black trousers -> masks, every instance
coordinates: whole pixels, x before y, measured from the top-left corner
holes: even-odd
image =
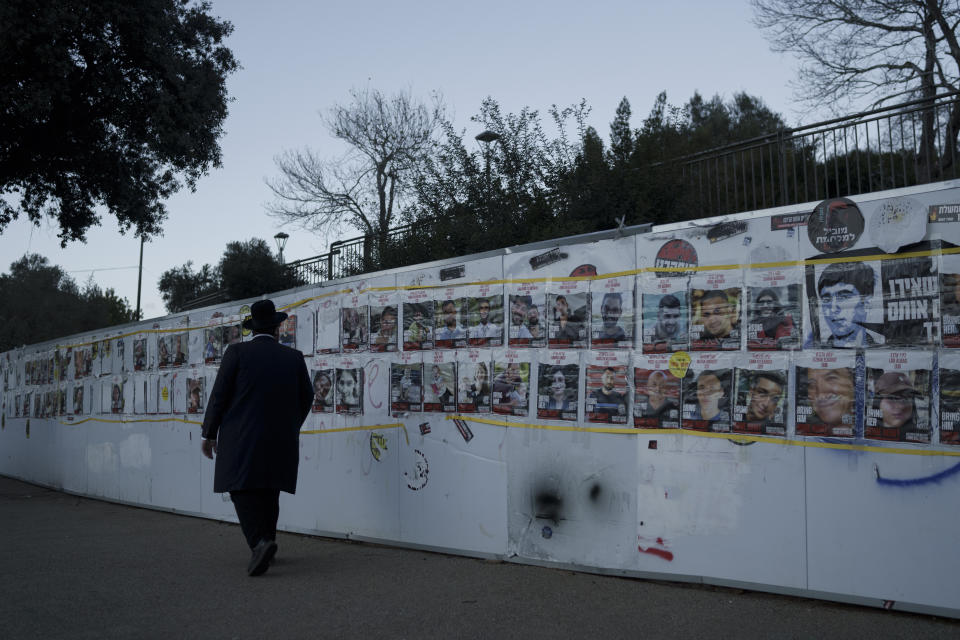
[[[246,489],[230,491],[231,499],[235,507],[242,531],[251,550],[263,539],[270,540],[276,540],[276,529],[279,513],[279,489]]]

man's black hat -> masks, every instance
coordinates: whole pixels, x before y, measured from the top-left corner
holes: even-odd
[[[271,330],[280,324],[287,318],[288,314],[284,312],[277,312],[274,304],[272,300],[267,299],[255,302],[251,307],[251,316],[245,319],[242,324],[243,328],[254,331],[267,331]]]

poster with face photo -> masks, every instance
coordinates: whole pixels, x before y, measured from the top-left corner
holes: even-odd
[[[633,356],[633,382],[634,388],[633,425],[638,428],[680,428],[680,400],[681,382],[679,378],[675,377],[669,366],[670,354],[652,354],[640,355]]]
[[[738,355],[734,381],[733,432],[739,433],[782,436],[786,436],[789,411],[788,393],[789,363],[787,354],[765,353],[747,353]]]
[[[143,334],[139,334],[133,338],[133,365],[134,371],[143,371],[147,370],[148,363],[147,346],[147,338]],[[78,352],[78,358],[81,356]]]
[[[431,291],[423,289],[406,290],[403,295],[403,351],[428,350],[433,348],[434,320],[434,305]]]
[[[547,284],[548,342],[549,348],[587,348],[589,343],[589,325],[590,307],[589,280],[572,280],[570,281],[552,281]]]
[[[223,351],[222,337],[223,339],[223,328],[217,323],[216,325],[207,327],[203,329],[203,339],[202,356],[204,364],[216,364],[220,362]]]
[[[72,393],[70,409],[70,414],[77,416],[85,414],[85,384],[82,382],[75,382],[71,390]]]
[[[384,293],[369,293],[370,312],[370,331],[369,350],[377,352],[396,352],[399,347],[398,329],[399,325],[398,299],[396,294],[392,292]]]
[[[335,401],[336,413],[350,415],[362,415],[363,409],[364,372],[362,366],[355,358],[342,358],[337,362],[335,388]]]
[[[186,412],[192,414],[197,414],[205,412],[205,379],[201,370],[193,369],[186,376],[185,380],[186,406]]]
[[[591,347],[595,349],[629,349],[633,347],[634,325],[634,310],[633,297],[635,280],[632,276],[593,280],[590,285],[591,289],[592,318],[591,325]]]
[[[436,412],[455,413],[457,409],[457,372],[456,351],[434,351],[425,355],[424,365],[423,410],[427,412]]]
[[[115,358],[114,351],[114,340],[110,339],[104,339],[100,345],[100,375],[110,375],[114,373],[114,362]]]
[[[801,348],[803,332],[802,326],[803,310],[802,286],[803,272],[801,268],[785,268],[783,269],[753,269],[746,272],[745,319],[747,349],[752,351],[773,350],[795,350]]]
[[[883,332],[883,303],[880,261],[865,262],[855,261],[824,264],[807,264],[806,269],[806,286],[811,322],[811,338],[804,347],[837,348],[869,348],[883,345],[886,341]]]
[[[686,350],[688,346],[688,318],[687,277],[660,277],[653,273],[645,273],[636,280],[641,299],[642,349],[644,353],[659,353]]]
[[[730,432],[732,428],[732,392],[735,354],[713,352],[692,354],[690,365],[682,382],[681,428],[714,432]]]
[[[238,315],[233,315],[223,318],[221,343],[223,353],[229,346],[242,342],[243,338],[243,331],[241,323],[242,318]]]
[[[510,283],[507,288],[508,302],[507,317],[505,321],[508,326],[508,343],[510,347],[541,347],[546,346],[547,335],[546,328],[546,315],[544,311],[546,304],[546,287],[544,282]]]
[[[341,296],[326,294],[316,302],[315,311],[315,352],[320,355],[338,353],[340,352],[340,336],[339,332],[341,311]]]
[[[101,408],[102,413],[106,413],[119,414],[124,413],[125,406],[124,395],[125,382],[123,376],[112,376],[109,378],[105,378],[102,385]]]
[[[690,276],[689,312],[691,320],[690,331],[690,349],[696,351],[739,350],[741,341],[740,330],[741,275],[738,269],[712,272],[701,272]]]
[[[286,319],[281,322],[278,333],[278,342],[283,345],[292,348],[297,348],[298,314],[294,313],[289,313]]]
[[[930,351],[884,350],[866,351],[866,388],[864,414],[864,438],[902,442],[927,443],[931,442],[931,396],[933,355]]]
[[[473,349],[468,349],[457,352],[457,371],[459,378],[457,394],[458,411],[462,413],[483,413],[491,411],[490,362],[490,354],[489,350]]]
[[[496,413],[519,416],[528,416],[531,381],[531,352],[527,350],[513,349],[508,348],[494,352],[492,392],[492,409]]]
[[[552,350],[541,352],[541,360],[538,367],[537,418],[544,419],[574,421],[578,420],[578,411],[580,399],[580,353],[575,351]]]
[[[423,375],[422,356],[416,352],[401,352],[395,356],[395,360],[390,364],[390,375],[391,385],[390,390],[391,412],[395,415],[410,412],[422,412]]]
[[[855,352],[840,350],[806,351],[795,354],[793,359],[796,385],[795,390],[796,436],[808,436],[854,437],[855,433],[856,417],[856,401]]]
[[[960,445],[960,352],[954,351],[940,351],[939,358],[939,439],[940,444]]]
[[[462,296],[460,287],[446,287],[435,291],[434,317],[435,321],[434,344],[436,349],[455,349],[467,347],[466,314],[466,303]]]
[[[312,413],[332,413],[334,409],[334,363],[332,359],[325,357],[318,357],[313,360],[310,370],[311,379],[314,395],[311,409]]]
[[[941,256],[942,271],[940,275],[940,289],[942,316],[942,343],[944,347],[953,348],[960,348],[960,254],[948,254]]]
[[[368,344],[368,302],[367,294],[348,294],[342,300],[340,324],[340,341],[341,351],[348,353],[366,351]]]
[[[628,421],[628,354],[616,351],[591,351],[586,354],[584,409],[586,422],[604,424],[626,425]]]
[[[503,345],[503,289],[502,285],[481,284],[468,287],[466,292],[467,308],[467,326],[468,344],[472,347],[495,347]]]

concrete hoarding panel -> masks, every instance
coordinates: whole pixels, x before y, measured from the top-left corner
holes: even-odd
[[[281,526],[294,530],[618,573],[695,579],[937,611],[959,616],[960,559],[947,546],[960,532],[956,500],[960,463],[953,432],[939,429],[939,403],[954,411],[946,310],[941,341],[940,305],[960,306],[953,289],[960,240],[959,185],[949,183],[654,229],[653,233],[568,240],[369,275],[279,294],[273,300],[294,317],[281,338],[307,354],[309,370],[327,372],[329,400],[318,401],[302,429],[298,493],[282,497]],[[217,363],[247,305],[238,302],[127,327],[110,329],[1,354],[5,387],[4,428],[0,433],[0,473],[87,495],[235,521],[232,503],[211,491],[214,464],[199,455],[199,424]],[[667,371],[685,395],[675,422],[688,428],[632,428],[632,418],[654,410]],[[847,300],[824,274],[832,264],[869,266],[874,293]],[[660,303],[668,294],[678,298],[681,338],[654,342]],[[341,325],[342,309],[367,307],[364,343],[384,346],[338,354],[356,338]],[[912,427],[884,427],[888,403],[904,405],[907,390],[915,403]],[[591,325],[620,319],[625,335],[590,347]],[[430,410],[408,410],[398,395],[430,386]],[[455,338],[435,341],[448,318],[438,303],[456,299]],[[56,391],[83,387],[83,406],[58,411]],[[435,320],[413,340],[405,309]],[[791,323],[775,325],[761,312],[772,297]],[[665,373],[634,378],[634,362],[655,362]],[[381,317],[386,306],[396,306],[401,340]],[[841,380],[827,394],[818,381],[834,369]],[[831,406],[844,405],[831,432],[823,430]],[[391,365],[402,362],[407,373],[391,382]],[[613,291],[628,312],[603,303]],[[26,392],[34,396],[26,416],[22,410]],[[758,348],[778,351],[765,361]],[[844,334],[851,323],[867,330]]]

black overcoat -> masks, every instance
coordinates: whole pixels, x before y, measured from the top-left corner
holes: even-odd
[[[240,489],[269,488],[295,493],[299,456],[299,430],[310,410],[313,393],[303,355],[300,351],[281,345],[271,337],[266,336],[230,346],[224,354],[205,414],[202,431],[204,437],[217,439],[214,492],[225,492]]]

